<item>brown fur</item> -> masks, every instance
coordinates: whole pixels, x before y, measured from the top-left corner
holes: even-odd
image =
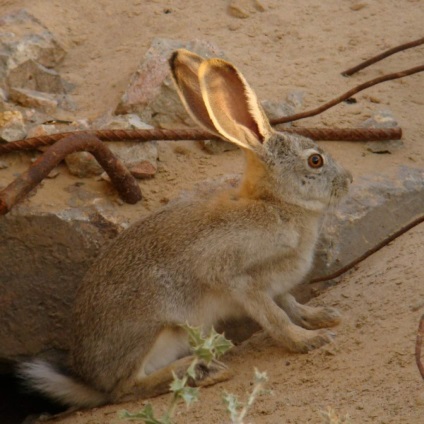
[[[31,363],[27,364],[24,373],[37,387],[64,402],[85,406],[151,396],[167,390],[172,370],[182,372],[187,367],[190,350],[181,324],[201,325],[207,328],[224,319],[237,315],[247,315],[254,319],[280,344],[291,351],[306,352],[331,341],[332,333],[324,328],[337,324],[339,314],[331,308],[314,308],[298,304],[289,292],[307,273],[311,265],[321,218],[328,205],[335,202],[346,193],[351,176],[310,140],[294,135],[283,135],[272,130],[252,90],[234,66],[219,59],[205,60],[181,49],[171,58],[171,67],[177,87],[188,111],[200,125],[241,146],[246,154],[246,170],[240,187],[212,195],[206,198],[178,201],[154,213],[125,231],[101,254],[83,280],[76,298],[74,310],[74,337],[70,354],[70,382],[77,380],[81,387],[88,386],[95,395],[86,390],[86,401],[82,402],[74,383],[67,393],[62,377],[59,396],[54,390],[55,377],[51,367],[46,374],[51,386],[42,385],[42,366],[37,374],[31,373]],[[229,372],[220,365],[199,376],[197,384],[227,378]],[[324,166],[314,170],[308,163],[308,158],[315,154],[324,157]]]

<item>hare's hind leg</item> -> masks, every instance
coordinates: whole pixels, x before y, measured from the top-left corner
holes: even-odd
[[[194,358],[193,356],[188,356],[175,361],[166,367],[162,368],[134,383],[132,387],[128,387],[128,391],[123,394],[122,390],[112,395],[113,402],[117,403],[150,398],[170,392],[170,387],[175,375],[179,378],[182,378],[192,363]],[[192,381],[189,381],[189,385],[199,387],[204,386],[208,386],[229,380],[232,376],[231,372],[222,362],[214,361],[208,365],[201,361],[195,365],[196,378]]]
[[[329,307],[312,307],[298,303],[292,294],[286,294],[278,297],[276,300],[277,304],[284,310],[295,324],[307,329],[315,329],[332,327],[340,323],[341,317],[337,309]]]
[[[174,373],[178,378],[182,378],[193,361],[194,357],[192,355],[184,356],[189,354],[189,350],[186,332],[181,328],[174,329],[166,329],[162,331],[149,353],[144,360],[140,370],[132,379],[128,380],[116,387],[111,396],[114,403],[124,402],[139,399],[145,399],[169,392]],[[225,365],[217,361],[215,361],[208,365],[201,361],[195,365],[196,378],[188,383],[194,386],[208,386],[231,378],[231,373]]]

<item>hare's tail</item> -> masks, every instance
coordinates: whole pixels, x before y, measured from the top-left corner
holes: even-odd
[[[27,386],[42,393],[52,399],[69,406],[82,407],[80,408],[97,406],[107,402],[107,395],[89,387],[74,378],[63,373],[55,366],[43,360],[37,359],[32,361],[23,363],[19,366],[18,374],[25,382]]]

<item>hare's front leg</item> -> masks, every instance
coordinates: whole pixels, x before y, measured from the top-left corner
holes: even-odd
[[[277,297],[275,300],[278,305],[285,311],[293,322],[302,327],[308,329],[315,329],[332,327],[340,323],[341,316],[337,309],[329,307],[312,307],[298,303],[292,294],[285,294]]]
[[[300,352],[304,353],[320,347],[332,341],[334,334],[328,330],[324,329],[316,330],[307,330],[293,323],[290,319],[286,312],[277,305],[271,296],[254,288],[252,288],[242,294],[238,292],[237,295],[238,299],[248,315],[262,326],[263,329],[273,338],[289,350],[293,352]]]

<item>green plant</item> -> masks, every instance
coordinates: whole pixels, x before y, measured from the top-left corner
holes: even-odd
[[[245,404],[241,404],[238,399],[234,394],[230,393],[225,393],[223,397],[225,403],[228,411],[230,415],[231,423],[234,424],[243,424],[245,416],[255,401],[258,395],[268,392],[264,390],[264,386],[268,379],[266,372],[260,372],[255,368],[254,372],[255,382],[252,391],[249,395],[247,402]]]
[[[200,328],[186,325],[182,327],[187,331],[190,345],[193,351],[194,358],[183,377],[179,378],[177,375],[173,374],[173,381],[170,386],[171,396],[171,401],[166,411],[162,417],[156,418],[151,404],[149,403],[140,411],[135,413],[131,413],[125,410],[120,412],[120,417],[131,420],[142,420],[146,424],[172,424],[172,418],[175,412],[175,409],[181,400],[188,406],[198,400],[199,393],[198,388],[187,386],[190,379],[195,379],[196,375],[196,366],[199,362],[203,362],[209,365],[212,361],[216,360],[233,346],[231,342],[212,328],[208,336],[204,337]]]

